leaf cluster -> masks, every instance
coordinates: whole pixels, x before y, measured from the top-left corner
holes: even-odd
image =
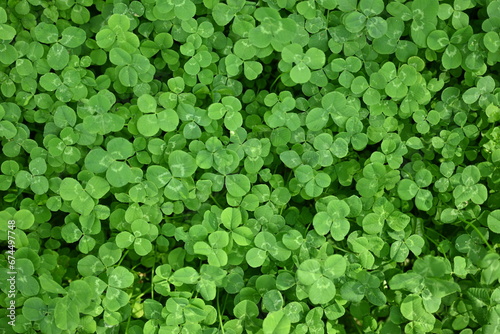
[[[0,255],[0,326],[16,333],[236,333],[283,334],[294,333],[470,333],[495,334],[500,332],[500,101],[498,67],[500,44],[500,0],[425,0],[403,1],[361,0],[224,0],[0,0],[0,243],[6,251]],[[17,319],[12,327],[7,314],[12,298],[8,279],[15,264]]]

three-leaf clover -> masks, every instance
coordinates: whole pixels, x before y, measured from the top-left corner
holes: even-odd
[[[258,267],[263,265],[268,258],[268,254],[278,261],[285,261],[292,254],[288,249],[284,247],[281,241],[277,241],[275,236],[271,232],[263,231],[258,233],[255,237],[254,241],[255,247],[249,249],[246,255],[246,259],[248,264],[252,267]]]
[[[198,241],[194,246],[194,253],[207,256],[208,262],[211,265],[218,267],[222,267],[226,265],[228,260],[228,256],[224,249],[228,245],[230,240],[229,235],[226,231],[216,231],[211,233],[208,238],[209,243],[202,241]]]
[[[331,178],[327,173],[323,172],[314,170],[311,166],[306,164],[303,164],[294,169],[294,173],[297,180],[302,187],[303,185],[303,190],[307,196],[312,198],[320,196],[326,187],[327,188],[331,183]]]
[[[349,222],[346,218],[350,212],[350,207],[345,201],[334,199],[329,202],[325,211],[320,211],[314,216],[313,225],[316,232],[321,235],[325,235],[329,233],[337,241],[343,240],[350,230],[350,226]]]
[[[47,192],[49,188],[49,183],[48,179],[44,175],[48,167],[46,162],[44,158],[39,157],[30,161],[29,166],[29,171],[21,170],[16,173],[15,180],[16,186],[23,189],[29,187],[36,194],[43,194]]]
[[[317,48],[309,48],[304,54],[302,46],[296,43],[292,43],[284,47],[282,51],[282,60],[290,64],[296,64],[291,69],[289,74],[291,79],[296,83],[299,84],[308,82],[311,78],[311,70],[319,70],[325,65],[325,56],[324,52]]]
[[[59,189],[59,194],[63,200],[71,202],[71,207],[77,212],[83,215],[89,215],[95,207],[95,201],[106,195],[110,188],[108,181],[100,176],[94,176],[86,182],[85,187],[79,182],[72,178],[64,178],[61,183]]]
[[[132,222],[130,228],[132,233],[127,231],[123,231],[119,233],[116,237],[116,245],[121,248],[127,248],[133,244],[133,248],[137,254],[141,256],[145,256],[151,252],[153,248],[152,241],[154,241],[158,235],[158,229],[156,225],[149,223],[143,219],[137,219]]]
[[[309,298],[313,304],[325,304],[331,301],[336,296],[336,288],[334,282],[335,279],[342,277],[345,273],[347,265],[345,258],[339,255],[331,255],[322,262],[316,259],[309,259],[299,264],[296,276],[299,283],[305,286],[308,293]]]
[[[137,105],[141,114],[138,118],[136,126],[139,133],[147,137],[150,137],[158,133],[161,128],[162,131],[169,132],[175,130],[179,123],[179,119],[178,115],[174,109],[166,109],[161,111],[157,111],[157,102],[154,97],[148,94],[144,94],[139,97],[137,101]]]
[[[397,189],[399,197],[403,200],[409,201],[415,197],[415,204],[418,209],[425,211],[427,211],[431,209],[433,201],[433,196],[431,192],[426,189],[422,189],[429,186],[432,182],[433,177],[431,172],[425,168],[421,168],[415,175],[414,180],[408,179],[403,179],[398,183],[398,187]]]
[[[369,36],[373,38],[379,38],[385,35],[388,29],[387,22],[381,17],[376,15],[381,14],[384,9],[384,4],[382,0],[371,1],[369,0],[361,0],[359,3],[359,11],[352,11],[345,16],[343,20],[347,30],[352,33],[358,33],[366,28]]]
[[[461,184],[457,185],[453,191],[453,196],[455,200],[455,203],[457,206],[462,203],[466,202],[470,200],[476,204],[482,204],[487,200],[488,196],[488,191],[485,185],[480,183],[479,182],[481,178],[481,173],[479,169],[475,166],[471,165],[464,168],[461,174]]]
[[[94,173],[105,173],[106,179],[112,187],[121,187],[132,181],[133,174],[130,166],[124,161],[134,155],[135,152],[132,143],[123,138],[118,137],[110,140],[106,146],[107,150],[105,150],[100,147],[92,149],[85,158],[85,165],[88,170]]]

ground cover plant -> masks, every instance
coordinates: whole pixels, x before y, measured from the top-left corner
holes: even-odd
[[[500,0],[252,0],[0,0],[0,237],[2,248],[0,276],[0,333],[201,333],[205,334],[406,333],[500,334],[500,111],[499,106]]]

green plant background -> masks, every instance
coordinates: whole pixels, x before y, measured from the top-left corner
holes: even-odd
[[[499,120],[500,0],[302,0],[141,0],[0,0],[0,237],[2,248],[0,275],[0,329],[14,333],[201,333],[205,334],[408,333],[500,334],[500,133]],[[7,221],[16,221],[16,326],[8,325],[8,285]]]

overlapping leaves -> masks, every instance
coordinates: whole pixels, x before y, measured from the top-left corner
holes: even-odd
[[[499,329],[499,211],[500,117],[497,66],[499,59],[499,1],[425,1],[399,2],[335,0],[210,1],[44,1],[0,1],[0,138],[2,142],[0,184],[2,200],[0,238],[9,251],[0,257],[3,297],[9,293],[9,269],[15,256],[18,315],[14,331],[66,332],[251,333],[387,333],[468,332],[497,333]],[[5,310],[0,327],[9,327]]]

